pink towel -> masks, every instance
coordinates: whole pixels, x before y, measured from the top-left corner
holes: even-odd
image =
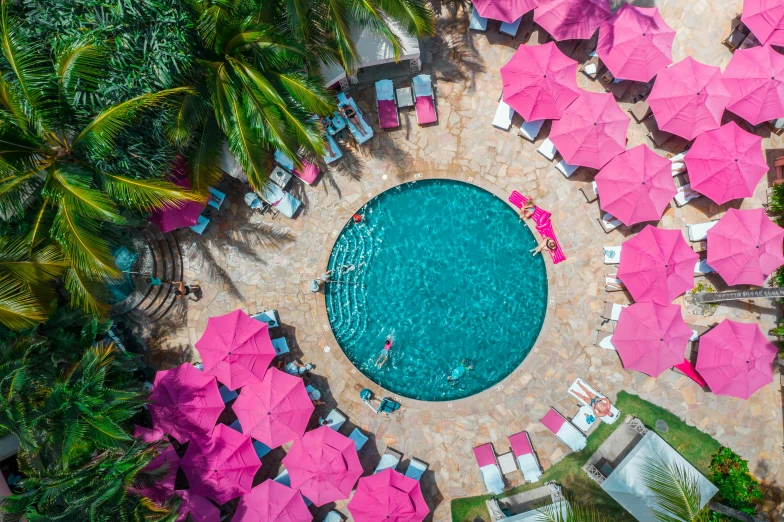
[[[434,105],[434,101],[432,97],[420,96],[416,98],[416,108],[417,120],[419,125],[437,122],[436,112]]]
[[[533,451],[527,432],[522,432],[515,434],[508,437],[513,452],[516,457],[533,453]]]
[[[379,122],[382,129],[398,127],[399,123],[397,108],[393,100],[378,100],[378,104]]]
[[[550,251],[553,264],[558,264],[566,259],[565,255],[562,250],[553,229],[551,221],[551,214],[535,205],[534,212],[531,217],[536,224],[536,228],[543,238],[552,239],[556,244],[556,249]],[[518,208],[522,209],[523,206],[529,199],[514,190],[509,197],[509,201]]]
[[[320,168],[303,159],[302,161],[303,167],[302,172],[299,172],[297,168],[293,169],[292,173],[300,179],[309,185],[311,185],[315,181],[317,177],[320,172]]]
[[[480,468],[489,465],[494,465],[496,461],[495,453],[491,444],[489,443],[476,447],[473,450],[478,464]]]
[[[701,386],[706,388],[707,383],[697,371],[693,364],[689,360],[684,358],[683,362],[673,367],[681,371],[685,375]]]
[[[544,426],[554,434],[558,435],[557,434],[560,430],[562,426],[566,423],[566,419],[559,413],[555,410],[551,408],[545,416],[541,421]]]

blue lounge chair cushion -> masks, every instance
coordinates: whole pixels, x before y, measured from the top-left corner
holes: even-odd
[[[277,355],[280,355],[291,352],[287,344],[286,337],[281,337],[283,338],[279,338],[271,340],[274,349]]]
[[[355,428],[349,436],[352,441],[354,441],[356,450],[359,451],[367,442],[370,439],[362,433],[358,428]]]
[[[226,194],[211,187],[207,189],[211,195],[211,196],[208,202],[208,205],[216,209],[220,209],[221,206],[225,199]]]
[[[347,421],[346,417],[339,411],[334,409],[329,412],[326,418],[320,418],[319,421],[320,424],[328,426],[335,431],[339,431],[339,428]],[[332,421],[328,424],[323,424],[323,421]]]
[[[255,319],[268,324],[269,327],[271,328],[279,326],[276,310],[270,310],[251,316]]]
[[[299,200],[273,183],[267,183],[263,188],[260,195],[264,200],[275,208],[288,218],[292,218],[301,204]]]
[[[483,17],[479,15],[476,9],[472,7],[472,10],[470,20],[470,29],[480,31],[486,31],[487,27],[488,19]]]
[[[341,515],[336,511],[332,510],[324,517],[323,522],[342,522],[342,518]]]
[[[517,33],[519,29],[520,23],[521,25],[522,16],[518,18],[518,19],[511,23],[503,22],[500,27],[500,32],[508,35],[514,37]]]
[[[237,391],[233,391],[228,389],[225,385],[219,387],[219,392],[224,403],[227,403],[237,398],[238,396]]]
[[[327,135],[326,137],[332,149],[335,154],[335,156],[330,157],[328,151],[323,157],[324,161],[328,164],[332,163],[343,157],[342,151],[337,144],[334,139],[331,135]]]
[[[198,234],[201,236],[209,224],[210,220],[204,216],[200,215],[196,224],[189,228]]]
[[[279,150],[276,150],[275,155],[274,153],[274,158],[276,162],[287,170],[292,171],[294,167],[294,163],[292,159],[287,156]]]
[[[271,448],[263,443],[259,441],[254,440],[252,443],[255,451],[258,457],[261,458],[270,452]]]
[[[412,458],[406,471],[405,476],[419,481],[424,473],[428,467],[425,463],[414,458]]]

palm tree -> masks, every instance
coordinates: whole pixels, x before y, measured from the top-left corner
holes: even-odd
[[[25,216],[24,241],[16,242],[3,238],[0,259],[6,263],[0,271],[0,322],[12,328],[23,328],[36,323],[46,316],[50,304],[43,299],[54,277],[61,277],[73,305],[96,314],[103,309],[97,284],[116,278],[120,275],[109,249],[107,237],[112,228],[126,223],[125,211],[144,212],[202,198],[165,181],[150,179],[114,169],[111,160],[115,145],[139,120],[146,111],[164,104],[172,98],[191,93],[189,88],[176,88],[143,94],[103,109],[98,114],[84,110],[79,101],[97,90],[105,63],[105,52],[100,44],[86,39],[56,46],[51,59],[40,43],[26,40],[21,22],[8,15],[8,0],[0,1],[0,48],[7,64],[6,74],[0,77],[0,218],[8,223]],[[10,268],[8,262],[27,263],[23,269]]]
[[[641,478],[643,482],[653,493],[652,497],[654,504],[652,511],[655,519],[659,522],[707,522],[710,517],[710,511],[707,505],[702,507],[699,477],[679,466],[665,463],[659,458],[649,457],[644,466]]]

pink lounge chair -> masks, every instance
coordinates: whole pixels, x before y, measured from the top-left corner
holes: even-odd
[[[518,468],[521,472],[525,480],[529,482],[536,482],[541,478],[542,474],[541,467],[535,453],[534,453],[528,433],[524,431],[508,437]]]
[[[380,80],[375,84],[376,90],[376,95],[379,118],[379,124],[382,129],[395,128],[400,125],[399,117],[394,95],[394,86],[392,80]]]
[[[301,172],[296,168],[292,169],[292,174],[297,177],[304,182],[310,185],[314,182],[318,176],[320,172],[320,168],[304,159],[302,159],[302,163],[303,167]]]
[[[587,441],[586,436],[581,432],[555,409],[551,408],[545,416],[541,420],[542,424],[573,451],[579,451],[585,448]]]
[[[683,362],[673,367],[698,384],[702,387],[707,387],[707,383],[697,371],[695,367],[687,358]]]
[[[557,264],[567,259],[558,241],[550,220],[551,214],[536,205],[532,218],[536,224],[536,228],[543,237],[551,239],[556,242],[556,250],[549,251],[552,258],[553,264]],[[517,191],[513,191],[509,197],[509,201],[518,208],[522,209],[528,199]]]
[[[429,75],[422,74],[415,77],[412,81],[413,89],[416,100],[415,103],[418,125],[422,125],[436,122],[437,118],[431,79]]]
[[[505,484],[495,452],[491,443],[487,443],[482,445],[478,446],[473,449],[478,466],[483,477],[483,480],[488,491],[493,494],[499,494],[503,491]]]

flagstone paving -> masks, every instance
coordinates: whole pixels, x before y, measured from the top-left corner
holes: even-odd
[[[508,451],[507,435],[528,429],[543,466],[547,469],[568,452],[538,421],[552,405],[568,416],[578,410],[566,387],[580,375],[612,397],[622,388],[667,409],[749,459],[752,472],[771,485],[784,486],[782,391],[779,376],[747,401],[708,394],[680,374],[668,370],[657,379],[623,368],[616,353],[592,345],[604,301],[629,303],[624,293],[604,293],[602,246],[619,244],[642,227],[605,234],[597,221],[600,213],[596,203],[588,204],[578,189],[592,174],[579,171],[568,180],[535,150],[550,128],[546,124],[536,145],[517,137],[518,118],[509,133],[490,126],[501,91],[499,70],[522,41],[499,36],[497,25],[491,22],[487,34],[467,33],[465,13],[450,3],[439,19],[438,36],[423,47],[424,70],[435,78],[438,124],[419,128],[414,112],[401,111],[401,129],[384,132],[378,128],[372,85],[361,85],[351,90],[377,133],[367,146],[358,147],[348,135],[340,139],[347,156],[310,188],[294,179],[291,190],[304,204],[304,210],[293,220],[252,214],[241,198],[248,188],[230,178],[220,185],[228,194],[227,202],[201,239],[187,230],[177,232],[185,253],[185,281],[202,283],[203,298],[182,303],[166,320],[151,326],[149,343],[155,357],[163,366],[199,358],[192,346],[204,330],[208,317],[243,308],[250,313],[277,308],[294,353],[315,364],[314,379],[331,407],[337,407],[373,439],[360,455],[369,474],[387,445],[431,464],[422,483],[436,521],[450,520],[449,500],[485,492],[472,453],[473,446],[492,441],[498,453]],[[308,282],[324,270],[336,232],[367,199],[392,186],[419,178],[444,177],[476,183],[504,198],[514,189],[537,198],[538,204],[549,210],[568,261],[553,267],[547,258],[552,301],[540,340],[520,368],[498,386],[473,397],[451,403],[422,403],[401,398],[403,408],[393,416],[376,415],[359,400],[359,391],[367,385],[380,397],[387,394],[356,371],[339,349],[328,327],[323,297],[308,292]],[[731,55],[720,42],[729,33],[730,21],[741,8],[741,1],[669,1],[656,2],[665,20],[679,32],[673,49],[676,61],[688,55],[711,65],[725,66]],[[712,317],[685,316],[688,323],[709,325],[726,317],[760,324],[765,332],[774,325],[777,307],[769,300],[723,304]],[[658,226],[685,229],[686,225],[720,217],[727,208],[701,198],[682,208],[669,208]],[[782,140],[759,129],[770,164]],[[645,126],[632,122],[628,147],[648,142]],[[742,209],[763,205],[768,180],[762,180],[754,197],[742,201]],[[603,88],[579,73],[579,86],[595,92]],[[627,110],[635,93],[626,93],[620,105]],[[278,464],[265,458],[265,467],[273,474]],[[520,483],[518,474],[507,475],[511,487]],[[722,289],[720,278],[709,280]],[[535,44],[539,35],[534,34],[528,44]],[[345,516],[344,503],[337,504]]]

